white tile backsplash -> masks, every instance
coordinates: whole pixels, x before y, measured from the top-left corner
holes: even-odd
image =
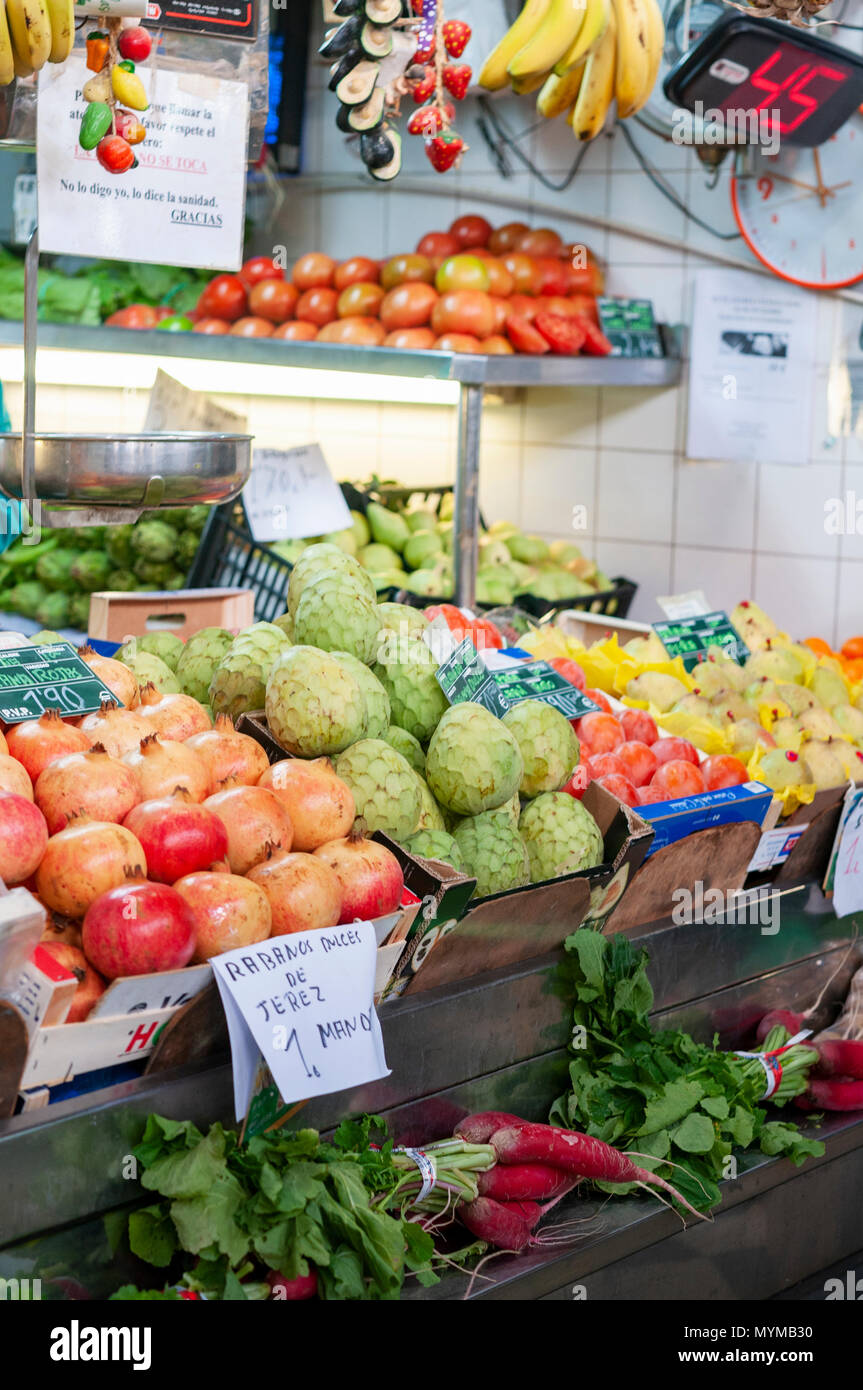
[[[764,463],[760,465],[756,542],[756,549],[763,552],[837,558],[839,553],[839,539],[825,530],[825,502],[839,495],[841,478],[841,468],[838,462],[827,464],[816,464],[801,468]]]
[[[665,454],[602,449],[599,468],[597,534],[605,539],[661,542],[669,546],[672,538],[674,461],[672,453]]]
[[[757,466],[746,463],[691,461],[680,459],[677,464],[674,538],[678,546],[692,545],[739,552],[750,551],[753,545]]]

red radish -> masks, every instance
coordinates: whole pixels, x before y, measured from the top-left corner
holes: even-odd
[[[80,730],[87,734],[90,743],[100,743],[112,757],[121,759],[129,752],[139,747],[141,740],[154,732],[151,725],[136,712],[120,708],[115,701],[103,701],[99,712],[87,715],[80,722]]]
[[[111,692],[119,703],[130,710],[139,703],[139,691],[136,677],[128,667],[119,661],[101,656],[88,645],[78,649],[78,655],[91,669],[97,677]]]
[[[853,1040],[827,1039],[813,1043],[819,1054],[817,1070],[820,1076],[845,1078],[863,1080],[863,1041]]]
[[[619,759],[616,752],[613,753],[598,753],[590,755],[585,761],[588,772],[593,780],[612,775],[620,777],[627,777],[626,765]]]
[[[652,746],[652,751],[657,761],[661,765],[672,760],[686,760],[697,766],[699,762],[698,752],[689,741],[679,737],[668,736],[657,739]]]
[[[138,749],[125,754],[122,761],[134,771],[138,780],[141,799],[146,801],[169,796],[178,791],[185,791],[193,802],[202,802],[209,793],[209,773],[205,763],[187,744],[161,738],[155,734],[150,734],[141,740]]]
[[[139,840],[146,856],[149,877],[159,882],[172,884],[186,875],[209,868],[226,857],[228,849],[228,834],[222,822],[213,812],[178,795],[144,802],[133,808],[123,823]]]
[[[796,1097],[796,1103],[801,1109],[812,1110],[847,1111],[863,1110],[863,1080],[832,1080],[811,1078],[806,1095]]]
[[[453,1132],[455,1137],[460,1138],[470,1143],[485,1144],[498,1129],[517,1126],[527,1123],[518,1117],[507,1112],[487,1111],[468,1115],[456,1125]]]
[[[318,1281],[316,1271],[310,1267],[308,1275],[300,1275],[291,1280],[287,1280],[276,1271],[272,1271],[266,1278],[271,1290],[270,1299],[278,1301],[294,1301],[307,1300],[317,1296]]]
[[[149,723],[148,733],[157,732],[168,739],[184,742],[187,738],[212,728],[211,719],[202,705],[190,696],[176,693],[162,694],[153,683],[149,683],[140,690],[140,713]]]
[[[342,896],[340,923],[348,923],[356,920],[369,921],[394,911],[399,907],[404,887],[404,877],[400,864],[394,855],[383,846],[352,829],[347,837],[318,847],[313,853],[332,869],[340,884]]]
[[[635,788],[649,784],[658,767],[657,761],[649,745],[636,740],[627,740],[616,749],[615,755],[624,766],[624,774]]]
[[[68,754],[48,764],[38,778],[34,791],[35,801],[44,814],[51,834],[56,834],[75,818],[83,814],[94,820],[121,823],[142,798],[136,773],[118,759],[111,757],[100,743],[86,751]]]
[[[804,1014],[782,1009],[769,1011],[759,1022],[756,1034],[756,1042],[762,1042],[775,1027],[780,1026],[786,1028],[790,1035],[794,1036],[806,1026]]]
[[[65,722],[58,709],[49,709],[37,719],[25,721],[10,728],[6,740],[9,754],[23,764],[34,784],[40,774],[49,763],[69,753],[82,751],[90,747],[91,740],[84,731]]]
[[[528,1247],[531,1242],[531,1227],[514,1204],[504,1204],[487,1197],[480,1197],[473,1202],[460,1205],[457,1210],[458,1217],[473,1235],[498,1249],[518,1252]]]
[[[604,692],[594,688],[587,687],[584,692],[587,697],[600,707],[600,710],[608,714],[613,715],[614,711]]]
[[[478,1176],[478,1188],[480,1195],[486,1195],[498,1200],[517,1201],[522,1200],[531,1201],[544,1200],[559,1196],[568,1191],[574,1186],[573,1180],[559,1169],[543,1163],[525,1163],[516,1165],[498,1164]]]
[[[146,860],[140,843],[128,829],[112,823],[81,820],[50,838],[35,874],[35,885],[38,896],[49,909],[75,919],[82,918],[92,902],[104,892],[124,884],[136,874],[143,876],[146,871]]]
[[[629,806],[633,807],[638,804],[636,789],[626,777],[610,774],[595,780],[618,800]]]
[[[320,758],[306,762],[300,759],[286,759],[268,767],[259,780],[259,785],[267,787],[276,793],[286,806],[294,828],[293,850],[312,852],[323,844],[348,836],[356,815],[354,799],[349,788],[337,777],[330,759]]]
[[[651,747],[657,740],[659,736],[656,722],[647,711],[630,709],[626,709],[620,716],[621,726],[628,741],[638,741]]]
[[[498,1200],[499,1205],[519,1216],[525,1221],[532,1232],[543,1216],[543,1208],[538,1202],[526,1200]]]
[[[254,786],[267,770],[269,765],[267,755],[261,746],[250,736],[237,732],[229,716],[221,714],[216,717],[214,728],[194,734],[186,741],[186,745],[202,758],[208,768],[210,794],[241,785]]]
[[[196,937],[194,955],[195,961],[203,961],[237,947],[251,945],[267,939],[271,935],[272,915],[267,898],[262,889],[247,878],[228,873],[202,872],[188,875],[175,883],[176,892],[184,898],[191,909],[195,922]]]
[[[625,739],[620,723],[612,714],[599,713],[587,713],[578,722],[577,733],[580,740],[587,744],[591,757],[595,754],[613,752]]]
[[[582,667],[575,661],[569,658],[553,658],[549,663],[554,669],[573,685],[584,692],[586,685],[586,679]]]
[[[278,852],[248,872],[248,879],[264,890],[272,910],[272,935],[287,934],[305,930],[329,928],[338,924],[341,914],[341,886],[333,870],[314,855],[303,853],[286,854]]]
[[[32,802],[34,798],[33,784],[24,766],[11,756],[3,754],[0,757],[0,791],[18,795]]]
[[[76,976],[78,982],[65,1023],[74,1023],[84,1020],[106,988],[105,981],[93,967],[81,949],[63,942],[43,943],[43,949],[62,966]]]
[[[139,877],[100,895],[89,907],[83,921],[82,938],[85,954],[106,978],[112,979],[180,968],[188,964],[195,949],[196,927],[194,915],[181,895],[171,887],[151,882]]]
[[[44,815],[32,801],[15,793],[0,792],[0,881],[9,886],[21,883],[37,870],[48,843],[48,831]]]
[[[207,798],[205,807],[219,817],[226,829],[228,837],[228,862],[233,873],[244,875],[267,857],[268,851],[282,850],[287,853],[292,849],[293,828],[286,808],[276,795],[266,787],[241,785],[229,788]]]

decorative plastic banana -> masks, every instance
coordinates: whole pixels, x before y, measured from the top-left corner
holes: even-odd
[[[6,0],[5,7],[0,2],[0,85],[8,85],[15,76],[24,77],[39,71],[46,62],[61,63],[70,55],[74,40],[73,0]]]
[[[539,90],[536,102],[539,113],[549,119],[565,114],[579,140],[592,140],[604,127],[611,104],[616,103],[617,118],[624,119],[638,112],[648,99],[657,79],[665,40],[664,25],[658,0],[527,0],[519,16],[486,60],[478,81],[488,90],[497,90],[509,85],[518,95]]]

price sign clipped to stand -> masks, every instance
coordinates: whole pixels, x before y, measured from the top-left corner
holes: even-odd
[[[629,300],[600,296],[597,300],[600,326],[612,345],[611,356],[631,358],[661,358],[666,355],[659,329],[656,323],[652,303],[648,300]]]
[[[258,542],[301,539],[351,527],[351,515],[340,489],[333,477],[320,446],[314,444],[288,449],[255,448],[252,473],[242,495],[253,537]]]
[[[280,1096],[296,1102],[354,1087],[389,1075],[378,1018],[373,1004],[376,956],[375,932],[371,923],[355,923],[326,930],[300,932],[232,950],[211,960],[226,1015],[233,1059],[236,1118],[242,1120],[260,1089],[261,1058],[265,1061]]]
[[[49,709],[59,709],[64,717],[72,717],[98,711],[103,701],[117,699],[67,642],[35,646],[31,645],[0,650],[0,721],[11,724],[37,718]]]
[[[480,704],[498,717],[502,717],[513,706],[525,700],[535,700],[553,705],[569,720],[575,720],[585,714],[598,711],[599,706],[546,662],[539,660],[525,661],[495,653],[489,656],[489,666],[483,661],[472,641],[468,637],[457,648],[450,658],[437,669],[436,678],[451,705],[469,701]]]
[[[743,665],[750,654],[748,648],[733,626],[725,612],[719,611],[712,613],[651,624],[671,657],[680,656],[687,671],[691,670],[711,647],[721,647],[727,656]]]
[[[146,14],[148,22],[163,28],[184,30],[216,37],[254,41],[257,33],[257,0],[170,0],[170,4],[148,0]]]
[[[833,909],[838,918],[863,910],[863,789],[850,785],[846,794],[842,812],[824,884],[825,891],[833,890]]]

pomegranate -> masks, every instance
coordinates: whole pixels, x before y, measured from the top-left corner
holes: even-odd
[[[47,921],[40,940],[41,944],[50,943],[63,943],[82,948],[81,931],[81,923],[49,912],[46,908]]]
[[[159,882],[172,884],[186,875],[209,868],[214,863],[225,858],[228,850],[228,835],[223,823],[209,810],[188,800],[182,792],[174,796],[142,802],[130,810],[123,824],[139,839],[145,853],[149,877]]]
[[[341,886],[342,896],[340,923],[348,923],[355,920],[368,921],[396,910],[400,905],[404,884],[403,872],[397,858],[382,845],[373,840],[366,839],[361,832],[352,830],[347,837],[321,846],[313,853],[333,870]]]
[[[119,661],[101,656],[88,645],[78,649],[78,655],[93,671],[96,676],[112,693],[120,704],[129,709],[134,708],[139,702],[139,691],[136,677],[130,669]]]
[[[243,875],[267,857],[268,851],[280,850],[287,852],[291,850],[293,833],[290,817],[284,805],[272,791],[262,786],[236,786],[210,796],[203,804],[224,823],[228,837],[228,859],[232,873]]]
[[[61,830],[74,818],[83,815],[95,820],[123,822],[127,814],[142,798],[135,772],[107,753],[102,745],[97,743],[85,752],[68,754],[50,763],[40,775],[35,788],[35,801],[45,816],[51,835]]]
[[[209,771],[211,794],[237,785],[254,786],[269,766],[267,756],[262,747],[251,737],[236,731],[232,720],[228,715],[221,714],[216,717],[214,728],[193,735],[186,743],[205,761]]]
[[[335,872],[313,854],[277,852],[249,872],[248,879],[265,890],[272,912],[272,935],[288,934],[306,930],[332,927],[339,923],[341,914],[341,886]]]
[[[195,918],[186,900],[171,887],[139,877],[103,893],[92,902],[85,916],[82,931],[83,948],[87,956],[108,979],[181,968],[188,963],[195,949],[196,929]]]
[[[149,723],[141,717],[138,713],[120,708],[115,701],[104,701],[99,712],[87,715],[80,722],[80,728],[92,741],[101,743],[112,757],[121,758],[127,753],[138,747],[142,739],[150,735],[153,731]]]
[[[94,969],[81,949],[61,941],[43,943],[43,949],[67,970],[74,974],[78,982],[65,1023],[75,1023],[84,1020],[106,988],[105,982],[99,973]]]
[[[8,886],[20,883],[31,875],[38,867],[48,842],[48,830],[44,816],[32,800],[11,792],[0,792],[0,879]]]
[[[49,839],[35,876],[36,892],[48,908],[72,919],[82,918],[93,901],[108,890],[123,884],[136,873],[143,875],[147,871],[143,847],[130,831],[119,825],[81,819]]]
[[[233,874],[200,872],[191,874],[181,879],[175,886],[177,893],[184,897],[191,909],[196,925],[195,961],[203,961],[236,947],[254,944],[269,938],[272,921],[271,907],[265,892],[249,879]]]
[[[10,754],[24,766],[34,784],[40,774],[49,763],[69,753],[82,751],[90,747],[91,739],[83,730],[64,722],[58,709],[49,709],[37,719],[25,721],[10,728],[6,742]]]
[[[8,746],[6,738],[4,734],[0,731],[0,754],[4,755],[8,753]]]
[[[337,777],[330,759],[320,758],[315,760],[287,759],[268,767],[259,780],[259,785],[269,788],[277,794],[288,810],[294,829],[293,850],[312,852],[323,844],[343,837],[351,830],[356,814],[355,805],[351,790]]]
[[[184,790],[193,802],[202,802],[209,792],[209,774],[203,759],[185,744],[151,734],[142,739],[138,748],[125,754],[122,761],[136,773],[142,800],[150,800],[172,795],[175,791]]]
[[[19,795],[30,801],[34,801],[33,786],[25,767],[14,758],[5,754],[0,754],[0,791],[12,793]]]
[[[210,716],[199,702],[188,695],[177,693],[162,694],[153,683],[149,683],[140,690],[140,713],[149,723],[148,732],[156,732],[170,740],[182,742],[193,735],[211,728]]]

